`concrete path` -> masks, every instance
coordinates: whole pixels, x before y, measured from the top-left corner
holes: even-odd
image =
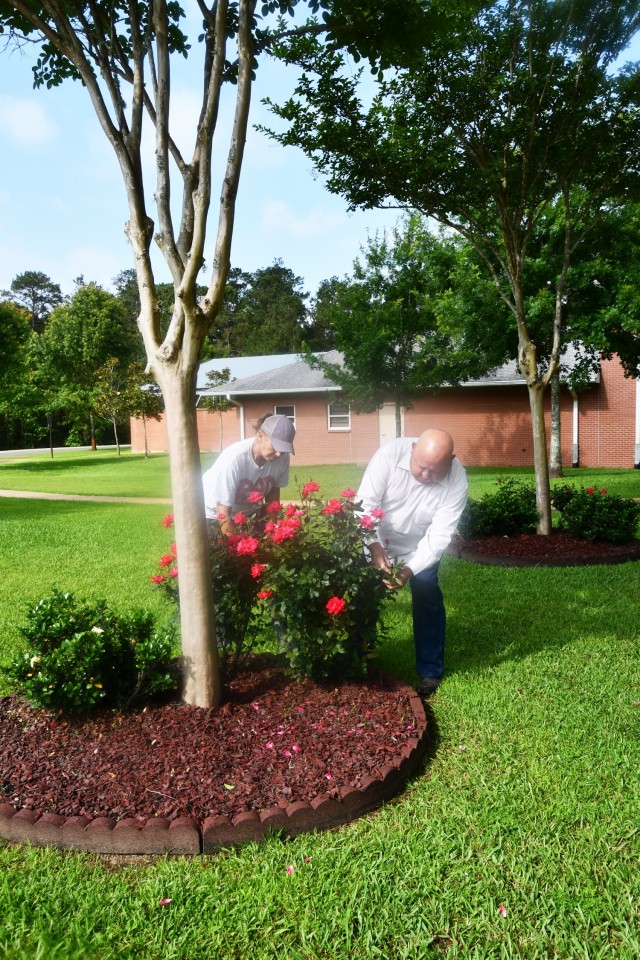
[[[0,497],[7,497],[27,499],[59,500],[74,501],[99,502],[145,504],[160,504],[169,505],[172,503],[171,499],[163,498],[125,497],[80,495],[60,494],[55,493],[9,490],[0,489]]]

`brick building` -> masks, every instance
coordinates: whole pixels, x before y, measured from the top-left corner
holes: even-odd
[[[203,363],[198,381],[198,398],[208,393],[230,398],[235,407],[223,413],[197,409],[201,451],[218,451],[237,440],[253,434],[256,421],[265,413],[282,413],[293,418],[297,429],[295,463],[299,466],[320,463],[366,463],[380,444],[395,436],[395,405],[386,403],[376,413],[355,414],[341,398],[339,388],[293,354],[265,357],[233,358]],[[514,363],[503,366],[484,379],[426,394],[402,414],[403,435],[416,436],[429,425],[448,429],[454,437],[457,455],[466,466],[532,466],[533,456],[528,390]],[[587,389],[573,396],[567,388],[562,389],[561,420],[563,463],[591,467],[640,467],[640,380],[626,379],[618,361],[602,361],[599,373]],[[165,422],[147,422],[148,447],[151,452],[167,451]],[[206,372],[229,367],[232,380],[214,389],[206,387]],[[131,420],[132,451],[144,451],[142,423]],[[334,361],[339,355],[333,352],[326,357]]]

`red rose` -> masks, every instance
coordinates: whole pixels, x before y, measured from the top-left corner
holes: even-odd
[[[341,491],[341,496],[345,498],[352,498],[357,495],[357,491],[351,488],[347,488]]]
[[[372,517],[367,515],[363,515],[358,518],[360,525],[366,530],[371,530],[375,527],[375,522]]]
[[[177,578],[178,576],[178,569],[179,568],[175,567],[169,571],[169,577],[172,578]]]
[[[272,595],[273,597],[273,591],[269,590],[264,590],[257,593],[257,598],[262,600],[269,599]]]
[[[341,500],[331,499],[327,503],[321,512],[328,515],[336,514],[341,512],[343,508],[343,504]]]
[[[151,577],[151,582],[155,584],[160,584],[165,582],[165,577],[162,575],[155,575]]]
[[[282,508],[282,504],[278,501],[273,501],[267,505],[267,514],[273,514],[278,513]]]
[[[238,512],[233,516],[233,520],[234,524],[239,525],[243,524],[247,519],[246,515],[242,512]]]
[[[257,491],[253,490],[248,496],[247,499],[249,503],[259,503],[263,499],[263,495]]]
[[[173,565],[175,559],[173,555],[168,555],[161,556],[159,563],[162,566],[169,566]]]
[[[251,567],[251,576],[254,578],[258,578],[262,573],[267,564],[257,563]]]
[[[302,488],[301,495],[304,499],[313,493],[320,491],[320,485],[314,481],[310,481]]]
[[[601,488],[601,494],[603,495],[607,495],[607,491],[604,487],[602,490]]]
[[[593,487],[591,487],[587,489],[587,494],[593,494],[595,491]]]
[[[165,528],[169,528],[173,525],[174,521],[174,515],[168,512],[162,520],[162,524]]]
[[[329,613],[330,614],[335,616],[343,611],[346,605],[346,601],[344,599],[334,596],[326,604],[326,608]]]
[[[259,545],[258,540],[252,537],[247,537],[245,538],[241,538],[236,545],[236,552],[241,555],[248,555],[253,553],[258,549]]]

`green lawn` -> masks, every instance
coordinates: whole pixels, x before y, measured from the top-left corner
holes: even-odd
[[[112,450],[57,453],[53,459],[46,453],[0,461],[0,489],[72,494],[141,497],[170,497],[171,491],[167,454],[154,454],[145,460],[144,456],[124,451],[120,457]],[[321,493],[328,497],[337,496],[346,485],[357,489],[365,467],[351,464],[298,466],[293,457],[290,472],[290,484],[283,492],[283,499],[295,499],[303,485],[312,478],[321,484]],[[564,479],[557,482],[588,486],[605,487],[609,492],[629,497],[640,497],[640,472],[632,469],[617,469],[567,468]],[[476,497],[495,490],[495,480],[505,476],[515,476],[533,481],[533,468],[491,468],[473,467],[468,469],[471,496]],[[203,471],[215,461],[215,454],[202,454]]]
[[[609,567],[536,569],[482,567],[446,557],[441,575],[449,616],[446,678],[432,704],[436,745],[424,768],[396,801],[349,827],[284,843],[277,838],[212,857],[122,863],[89,855],[0,845],[0,958],[34,960],[343,960],[449,958],[561,958],[639,958],[640,848],[640,562]],[[19,645],[21,602],[41,595],[52,584],[109,599],[115,604],[137,603],[167,613],[147,581],[168,538],[160,523],[163,507],[0,500],[3,538],[0,566],[0,661]],[[387,615],[392,637],[379,651],[383,667],[414,682],[409,599],[403,594]],[[338,485],[356,485],[347,473]],[[607,488],[617,474],[607,471]]]

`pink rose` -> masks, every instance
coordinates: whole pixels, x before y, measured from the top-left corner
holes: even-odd
[[[247,518],[243,512],[238,512],[233,516],[233,520],[234,524],[239,525],[244,524]]]
[[[169,528],[173,525],[174,521],[174,515],[168,512],[162,520],[162,524],[165,528]]]
[[[357,495],[357,491],[351,488],[347,488],[341,491],[341,496],[345,498],[352,498]]]
[[[378,508],[371,510],[371,516],[375,518],[376,519],[381,519],[385,516],[385,512],[382,510]]]
[[[321,512],[328,515],[336,514],[341,512],[343,508],[343,504],[341,500],[331,499],[327,503]]]
[[[252,537],[246,537],[239,540],[236,545],[236,552],[241,555],[248,555],[253,553],[258,549],[259,545],[258,540]]]
[[[259,577],[262,573],[267,564],[257,563],[251,567],[251,575],[254,579]]]
[[[273,514],[278,513],[282,508],[282,504],[278,501],[271,501],[267,506],[267,514]]]
[[[358,518],[360,525],[366,530],[371,530],[375,527],[375,522],[371,516],[365,515]]]
[[[150,578],[152,583],[157,584],[161,584],[165,582],[165,577],[162,575],[155,575]]]
[[[253,490],[248,496],[247,499],[249,503],[258,503],[263,499],[263,495],[257,491]]]
[[[159,563],[162,566],[169,566],[173,565],[174,561],[174,556],[170,554],[161,557]]]

